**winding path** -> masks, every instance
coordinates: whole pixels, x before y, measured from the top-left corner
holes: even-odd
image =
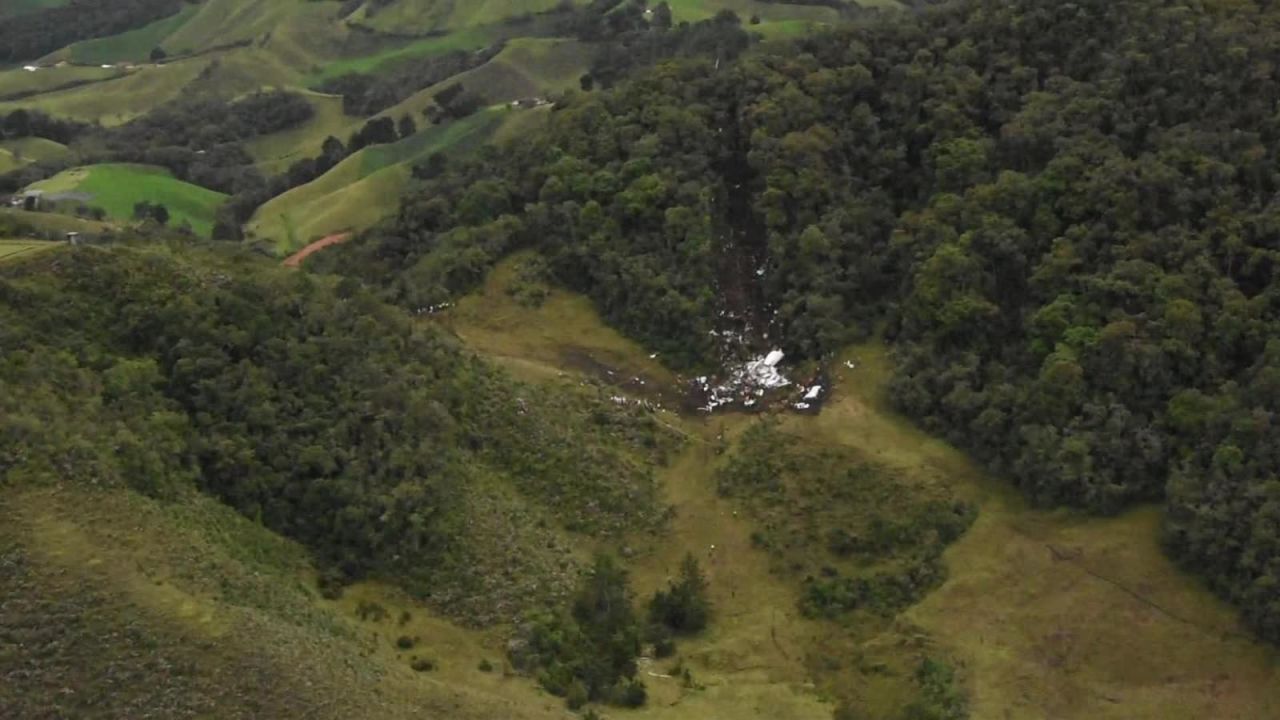
[[[286,258],[283,262],[283,266],[298,268],[303,261],[312,254],[330,246],[342,243],[348,240],[352,237],[352,233],[347,232],[345,233],[339,233],[330,235],[309,244],[297,252]]]

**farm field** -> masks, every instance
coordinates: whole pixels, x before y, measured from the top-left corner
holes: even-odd
[[[198,235],[207,237],[210,233],[216,208],[227,196],[217,192],[175,179],[166,170],[147,166],[120,164],[106,164],[70,169],[31,187],[49,193],[82,193],[91,197],[84,204],[103,208],[112,219],[123,220],[132,219],[134,204],[144,201],[163,204],[170,213],[170,224],[175,227],[187,221]]]

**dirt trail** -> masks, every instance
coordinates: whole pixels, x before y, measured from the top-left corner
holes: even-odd
[[[344,233],[339,233],[330,235],[309,244],[297,252],[291,255],[284,260],[283,265],[287,267],[300,267],[302,262],[311,255],[327,247],[345,242],[352,237],[352,233],[348,232]]]

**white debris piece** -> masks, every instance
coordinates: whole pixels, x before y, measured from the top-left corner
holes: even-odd
[[[798,402],[793,404],[793,407],[798,410],[806,410],[811,407],[809,403],[805,402]]]
[[[103,69],[110,69],[114,67],[113,65],[109,64],[102,64],[101,67]]]
[[[844,361],[844,366],[849,369],[853,369],[855,368],[855,364],[851,361]]]
[[[40,69],[38,66],[30,65],[23,66],[23,70],[29,72],[35,72]]]
[[[764,359],[763,363],[771,367],[776,366],[785,356],[782,350],[774,349],[769,352]]]
[[[757,277],[761,277],[765,275],[766,270],[764,266],[760,266],[762,267],[757,268],[756,273],[755,273]]]
[[[656,352],[649,355],[649,359],[654,359],[659,355]]]
[[[822,391],[822,385],[814,385],[809,388],[804,396],[804,400],[814,400],[818,398]]]

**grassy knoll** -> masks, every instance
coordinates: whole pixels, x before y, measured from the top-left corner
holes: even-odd
[[[11,154],[15,159],[25,162],[47,160],[56,160],[66,158],[70,153],[69,149],[64,145],[48,139],[36,137],[26,137],[0,141],[0,149]]]
[[[398,207],[400,195],[410,178],[412,163],[434,152],[484,142],[502,115],[503,110],[487,110],[448,125],[430,127],[409,138],[390,145],[367,148],[345,159],[320,178],[278,196],[259,208],[247,227],[253,236],[270,240],[283,251],[295,250],[315,239],[334,232],[365,228],[394,213]]]
[[[188,5],[177,13],[140,28],[113,36],[81,42],[70,47],[70,59],[76,63],[99,64],[107,64],[121,62],[142,62],[148,60],[153,48],[164,46],[166,39],[176,31],[198,11],[198,5]]]
[[[52,242],[15,239],[0,239],[0,262],[5,262],[13,260],[56,247],[58,243]]]
[[[676,21],[695,22],[711,18],[717,13],[725,9],[735,11],[744,21],[753,16],[759,17],[762,22],[777,21],[800,20],[819,22],[836,22],[839,18],[839,13],[832,8],[815,5],[796,5],[781,3],[761,2],[757,0],[668,0]]]
[[[21,160],[13,155],[9,150],[0,147],[0,174],[9,172],[19,168],[28,163],[24,160]]]
[[[397,119],[404,114],[419,116],[434,103],[434,96],[448,86],[459,83],[491,104],[505,104],[518,99],[550,94],[577,86],[579,78],[586,69],[587,53],[581,43],[573,40],[524,38],[510,41],[502,52],[483,65],[459,74],[445,81],[424,89],[379,114]],[[509,119],[503,123],[517,121]]]
[[[112,228],[110,224],[57,213],[31,212],[0,206],[0,227],[10,227],[19,228],[18,232],[9,233],[14,235],[45,237],[53,239],[61,239],[66,232],[79,232],[96,236]]]
[[[103,81],[45,93],[20,100],[0,103],[0,113],[22,108],[37,109],[53,115],[109,125],[118,125],[144,114],[175,97],[207,67],[209,60],[198,58],[156,66],[149,65],[126,73],[116,70],[87,69],[91,72],[119,75]],[[34,77],[47,72],[43,70],[28,74]]]
[[[170,224],[176,226],[186,221],[198,235],[207,236],[211,230],[215,210],[227,197],[223,194],[178,180],[162,169],[146,166],[119,164],[104,164],[71,169],[32,186],[50,193],[75,192],[93,196],[86,204],[103,208],[113,219],[126,220],[132,217],[135,203],[144,201],[163,204],[170,213]]]
[[[481,48],[493,41],[492,35],[481,29],[468,29],[443,35],[415,40],[400,46],[383,50],[363,56],[336,60],[326,63],[313,72],[308,79],[308,84],[315,85],[331,78],[350,73],[368,73],[376,71],[379,66],[402,59],[440,54],[456,50],[472,50]]]
[[[342,97],[315,93],[305,93],[305,97],[315,111],[313,117],[302,125],[277,133],[254,137],[246,143],[246,148],[263,170],[272,173],[283,172],[292,163],[300,159],[318,154],[325,139],[334,135],[345,142],[349,135],[364,121],[346,116],[342,111]]]
[[[60,87],[81,83],[92,83],[124,75],[122,70],[96,67],[64,66],[42,68],[35,72],[30,72],[17,68],[0,71],[0,99],[36,93],[48,92]]]
[[[527,13],[543,12],[557,6],[561,0],[437,0],[427,3],[410,0],[400,0],[371,14],[366,12],[358,13],[355,19],[363,25],[386,32],[419,33],[447,30],[456,30],[497,23],[510,18]]]
[[[0,685],[0,704],[22,715],[47,713],[51,701],[67,716],[155,716],[381,718],[449,717],[467,720],[501,717],[524,719],[563,717],[560,703],[535,692],[531,684],[477,671],[475,657],[500,658],[491,638],[462,631],[412,605],[412,620],[401,625],[394,598],[359,589],[338,603],[322,600],[314,589],[314,574],[301,548],[270,533],[214,501],[195,496],[162,503],[121,491],[28,490],[0,489],[0,573],[6,602],[0,605],[0,630],[47,649],[37,654],[0,654],[0,669],[21,680]],[[406,632],[423,637],[416,652],[437,658],[439,672],[415,673],[394,646],[395,637]],[[398,614],[383,621],[357,618],[354,604],[381,600]],[[76,687],[77,693],[59,693],[62,687]]]

